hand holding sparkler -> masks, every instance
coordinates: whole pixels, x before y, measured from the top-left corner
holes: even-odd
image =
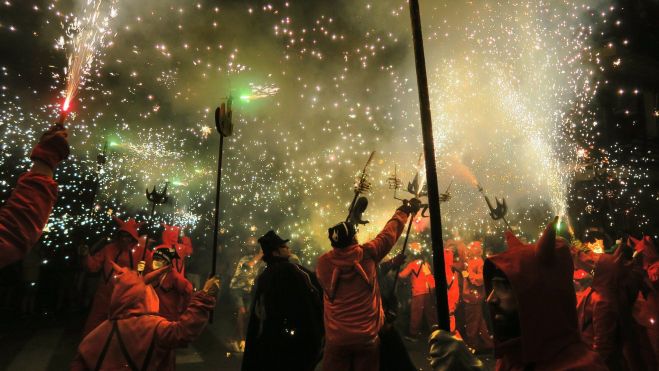
[[[68,134],[66,129],[62,126],[58,124],[55,124],[43,134],[40,140],[33,149],[30,155],[30,159],[38,166],[40,164],[47,166],[52,172],[61,161],[67,158],[70,153],[70,149],[68,141]]]

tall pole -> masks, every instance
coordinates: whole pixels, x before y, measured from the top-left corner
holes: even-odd
[[[445,266],[443,248],[440,203],[440,196],[438,186],[431,114],[423,42],[419,5],[418,0],[409,0],[413,39],[421,119],[429,205],[434,274],[437,287],[435,291],[439,325],[442,330],[450,331],[450,320],[448,308],[447,284],[444,272]]]
[[[224,135],[220,135],[220,140],[218,160],[218,165],[216,185],[215,205],[214,226],[213,242],[212,263],[211,272],[210,277],[215,276],[216,272],[217,250],[218,243],[219,221],[219,205],[220,201],[221,179],[222,162],[223,152],[223,143]]]
[[[221,177],[224,137],[230,136],[233,131],[231,103],[232,105],[232,97],[229,96],[226,102],[221,104],[215,111],[215,119],[216,127],[220,135],[220,139],[218,159],[218,167],[216,183],[214,229],[212,250],[212,263],[210,277],[216,276],[216,273],[219,226],[220,200],[221,186]],[[213,324],[214,311],[210,311],[209,322]]]

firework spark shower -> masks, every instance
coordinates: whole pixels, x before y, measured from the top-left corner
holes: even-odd
[[[49,70],[37,61],[3,67],[2,136],[24,153],[56,103],[49,99],[64,86],[57,73],[67,67],[67,95],[78,108],[72,139],[75,157],[66,168],[67,192],[84,195],[95,176],[96,156],[107,141],[109,158],[99,174],[98,210],[133,215],[147,210],[143,189],[169,181],[172,202],[160,209],[162,220],[188,220],[201,236],[209,236],[217,142],[212,113],[221,100],[233,95],[235,133],[226,144],[226,183],[228,196],[223,199],[222,230],[239,245],[272,227],[300,240],[312,257],[324,246],[326,224],[344,217],[356,171],[371,150],[379,152],[372,169],[373,186],[368,218],[373,222],[362,230],[365,236],[375,232],[395,203],[386,182],[396,163],[403,183],[411,180],[421,144],[406,1],[340,1],[326,4],[303,1],[124,1],[96,0],[79,4],[42,2],[30,10],[39,24],[16,28],[15,32],[30,36],[35,28],[37,48],[58,39],[59,48],[49,55]],[[507,197],[513,223],[533,231],[554,213],[565,214],[577,149],[591,146],[596,135],[591,105],[602,69],[592,35],[614,12],[607,4],[582,0],[480,2],[423,1],[423,16],[440,182],[443,190],[451,183],[452,200],[443,208],[447,229],[468,233],[497,231],[474,184],[480,183],[491,196]],[[81,219],[63,200],[52,217],[52,235],[68,232]],[[18,76],[40,75],[49,85],[24,88]],[[75,94],[75,81],[83,81],[80,94]],[[60,47],[69,44],[71,59]]]

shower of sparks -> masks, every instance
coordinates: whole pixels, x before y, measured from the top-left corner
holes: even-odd
[[[75,98],[80,86],[84,85],[95,58],[100,53],[100,49],[106,45],[106,38],[112,34],[109,25],[110,20],[117,16],[116,0],[102,0],[85,0],[81,10],[81,14],[69,19],[65,37],[60,37],[57,42],[56,47],[69,49],[68,65],[65,70],[66,76],[66,89],[64,95],[65,99],[61,109],[65,112],[69,110],[71,102]]]
[[[101,235],[112,226],[110,215],[148,220],[149,206],[143,190],[169,182],[170,203],[157,207],[155,220],[184,225],[196,241],[208,246],[212,230],[214,192],[219,138],[212,115],[217,105],[233,94],[233,135],[225,140],[222,199],[221,242],[227,253],[237,255],[270,228],[289,239],[306,265],[327,248],[326,227],[342,219],[352,196],[353,176],[373,149],[379,153],[368,171],[372,186],[366,218],[372,222],[359,230],[361,241],[375,235],[398,205],[386,184],[395,163],[404,185],[414,177],[421,141],[407,4],[405,0],[371,2],[356,0],[325,6],[302,0],[282,2],[244,1],[218,5],[209,1],[146,0],[130,2],[85,0],[80,14],[57,2],[36,1],[35,12],[43,28],[34,32],[39,40],[57,40],[60,57],[65,47],[71,47],[67,76],[66,102],[76,99],[75,129],[71,133],[72,156],[57,170],[61,193],[43,242],[54,249],[70,247],[83,227]],[[468,237],[502,234],[500,224],[492,221],[476,185],[481,184],[489,196],[506,197],[510,209],[508,220],[528,236],[535,237],[539,228],[555,214],[566,214],[576,199],[587,206],[574,212],[575,220],[597,212],[597,199],[619,197],[615,212],[632,214],[643,196],[649,193],[648,165],[654,153],[642,154],[635,166],[616,163],[627,148],[599,148],[595,101],[603,72],[625,65],[625,58],[607,65],[594,36],[600,26],[619,16],[621,10],[583,0],[468,2],[443,0],[427,2],[422,10],[441,191],[451,184],[451,200],[441,206],[446,234]],[[0,64],[0,131],[3,153],[0,159],[0,190],[6,194],[29,163],[26,155],[58,105],[46,100],[62,89],[61,66],[50,62],[28,67]],[[588,195],[574,194],[571,187],[575,178],[596,177],[606,180]],[[44,70],[50,87],[25,90],[20,77]],[[0,29],[3,34],[34,33],[19,26]],[[107,162],[99,166],[96,160],[107,140]],[[632,215],[641,227],[651,222],[645,215]],[[67,35],[59,37],[61,23]],[[83,86],[87,94],[75,94]],[[91,202],[96,182],[99,189]]]

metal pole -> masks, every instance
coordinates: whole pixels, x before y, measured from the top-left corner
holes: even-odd
[[[218,160],[218,167],[216,185],[215,210],[214,230],[213,239],[212,263],[211,272],[209,277],[214,277],[216,273],[217,252],[218,246],[219,220],[219,204],[220,200],[221,180],[222,159],[223,151],[223,143],[224,135],[220,134],[220,140]],[[213,324],[214,314],[214,308],[209,315],[209,323]]]
[[[219,223],[219,206],[220,200],[221,180],[221,176],[223,148],[223,141],[224,137],[220,132],[220,140],[218,160],[218,167],[216,185],[215,208],[214,230],[213,241],[212,264],[210,277],[215,276],[216,272],[217,250],[218,243]]]
[[[442,330],[450,331],[450,321],[448,307],[447,284],[444,272],[445,266],[444,258],[439,194],[435,158],[435,153],[430,106],[421,23],[419,5],[418,0],[409,0],[413,38],[419,99],[425,162],[429,205],[434,274],[436,283],[436,298],[439,326]]]

